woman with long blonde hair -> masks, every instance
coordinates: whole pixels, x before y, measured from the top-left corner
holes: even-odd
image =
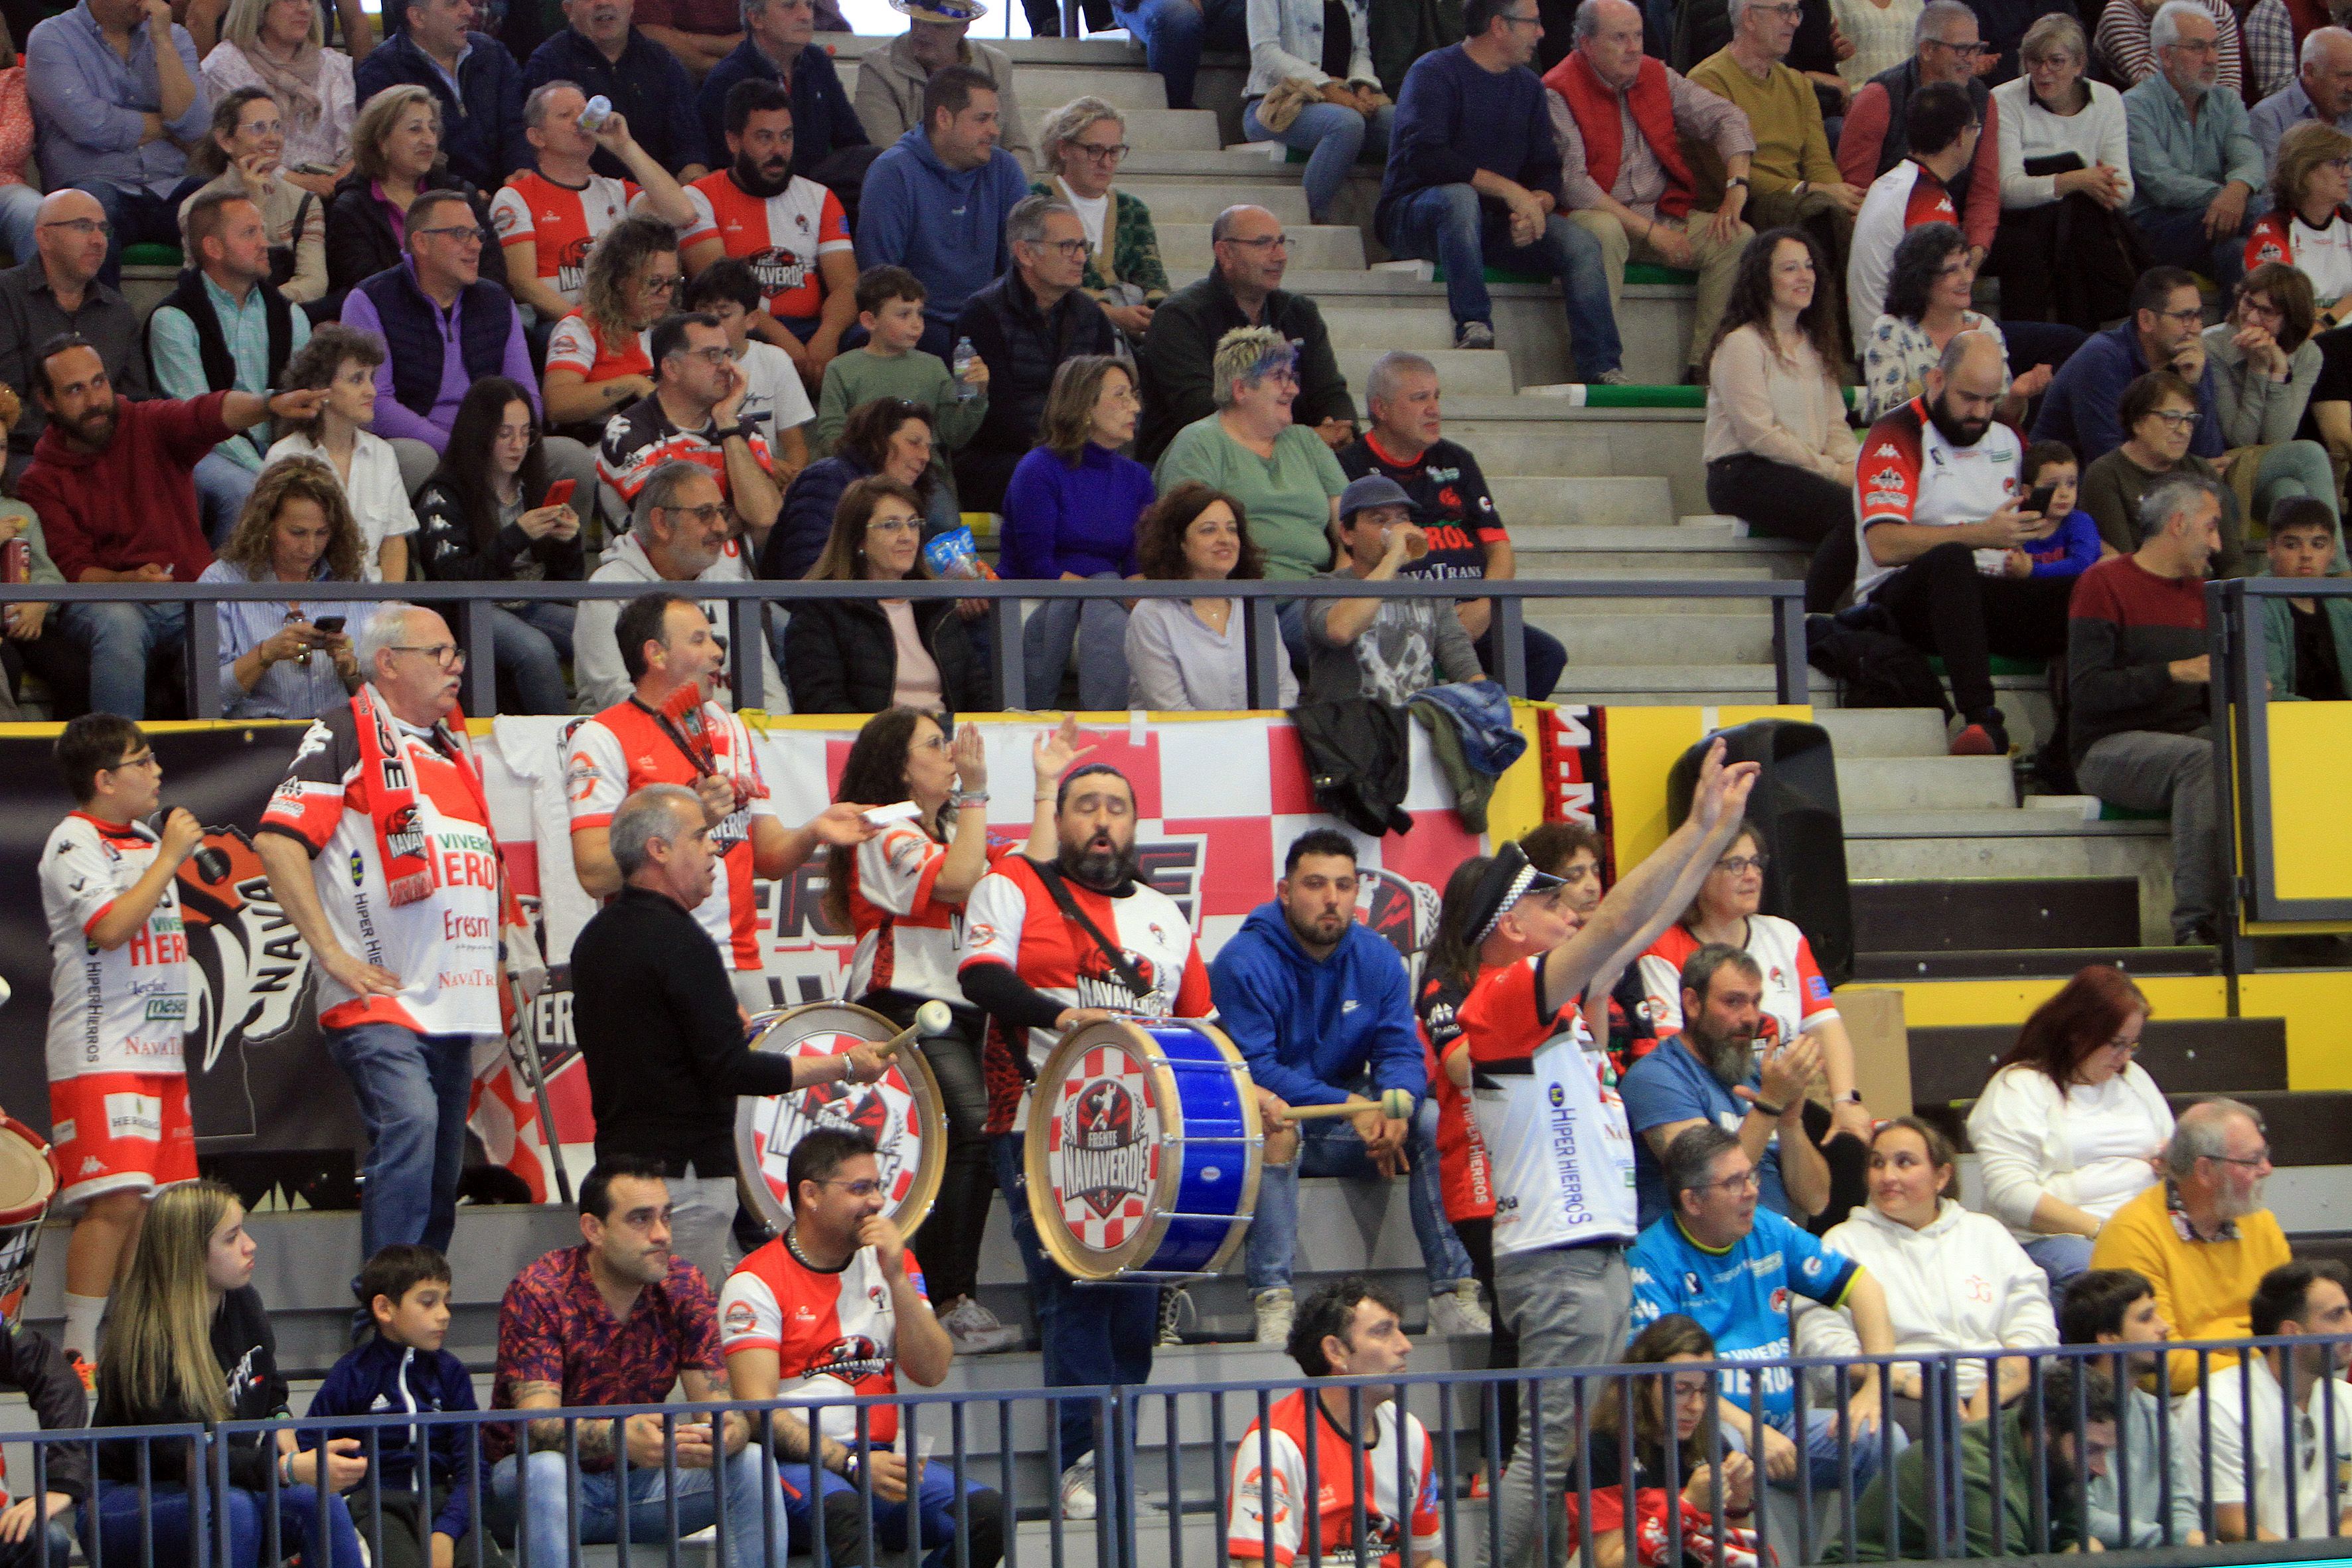
[[[587,257],[580,304],[555,325],[546,356],[545,391],[549,421],[558,426],[587,421],[601,422],[619,409],[654,393],[654,366],[648,350],[652,325],[672,310],[681,282],[676,231],[656,217],[625,217],[600,237]]]
[[[100,1427],[265,1420],[289,1416],[287,1383],[276,1365],[274,1334],[252,1279],[257,1247],[246,1226],[246,1209],[229,1187],[201,1180],[165,1187],[150,1205],[124,1279],[117,1288],[98,1364],[99,1393],[92,1425]],[[341,1498],[326,1500],[326,1539],[319,1539],[320,1451],[299,1447],[290,1428],[269,1436],[244,1433],[226,1439],[229,1490],[215,1504],[226,1510],[231,1546],[225,1568],[257,1568],[265,1531],[262,1511],[273,1465],[281,1542],[314,1568],[359,1568],[359,1542]],[[177,1445],[159,1445],[142,1485],[141,1443],[121,1438],[99,1444],[97,1493],[84,1523],[86,1552],[140,1562],[142,1532],[151,1531],[155,1568],[190,1561],[191,1512],[186,1479],[195,1457]],[[367,1468],[356,1440],[341,1439],[323,1459],[329,1485],[339,1492],[362,1480]]]

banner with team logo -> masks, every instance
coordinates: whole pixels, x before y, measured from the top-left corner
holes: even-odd
[[[297,749],[301,725],[152,725],[167,804],[193,810],[208,828],[204,850],[183,868],[180,884],[193,967],[187,1060],[198,1149],[206,1155],[362,1149],[366,1141],[343,1074],[331,1064],[316,1025],[310,954],[271,892],[250,835]],[[1137,788],[1139,857],[1146,877],[1184,911],[1207,958],[1273,893],[1286,845],[1307,828],[1335,825],[1317,811],[1297,731],[1279,716],[1171,717],[1089,727],[1087,761],[1117,765]],[[525,1020],[546,1064],[557,1139],[583,1170],[593,1135],[586,1083],[575,1052],[567,966],[572,942],[595,909],[571,873],[564,748],[576,719],[499,718],[476,737],[496,831],[514,888],[537,922],[551,980]],[[44,1061],[51,961],[35,873],[47,832],[72,805],[48,756],[56,727],[23,725],[0,732],[0,973],[14,994],[0,1010],[0,1107],[38,1129],[49,1121]],[[1363,858],[1360,915],[1412,963],[1432,938],[1447,875],[1484,845],[1463,826],[1418,725],[1412,726],[1411,833],[1357,840]],[[760,941],[770,995],[779,1007],[841,997],[855,946],[821,911],[826,867],[822,855],[785,879],[757,884]],[[780,718],[754,731],[761,769],[782,821],[797,826],[824,807],[856,731],[856,721]],[[512,1170],[535,1196],[552,1193],[534,1099],[505,1042],[487,1040],[479,1050],[474,1129],[489,1161]],[[992,826],[1004,835],[1024,831],[1032,792],[1031,746],[1043,720],[977,719],[988,748]],[[1599,753],[1580,708],[1576,725],[1547,739],[1541,814],[1589,817],[1601,789]]]

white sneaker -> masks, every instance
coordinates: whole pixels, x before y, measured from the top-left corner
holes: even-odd
[[[1286,1346],[1293,1323],[1295,1313],[1294,1295],[1291,1289],[1276,1288],[1258,1294],[1254,1302],[1257,1323],[1255,1343],[1278,1346]]]
[[[1488,1336],[1492,1331],[1491,1317],[1480,1302],[1477,1283],[1474,1279],[1458,1282],[1453,1290],[1432,1295],[1429,1300],[1428,1332],[1452,1336]]]
[[[1095,1489],[1095,1467],[1093,1455],[1089,1454],[1066,1469],[1061,1478],[1059,1494],[1061,1517],[1066,1521],[1087,1521],[1095,1520],[1097,1512],[1097,1500]]]
[[[965,1296],[938,1313],[938,1321],[948,1331],[958,1354],[977,1355],[1016,1349],[1024,1339],[1021,1331],[1003,1323],[974,1299]]]
[[[1156,1344],[1159,1348],[1181,1348],[1186,1342],[1182,1334],[1183,1322],[1189,1319],[1197,1325],[1197,1310],[1186,1289],[1180,1285],[1163,1287],[1160,1292]]]

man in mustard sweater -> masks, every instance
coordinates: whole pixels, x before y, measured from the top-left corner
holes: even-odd
[[[2250,1300],[2265,1273],[2291,1260],[2289,1248],[2276,1217],[2262,1205],[2262,1185],[2273,1168],[2260,1115],[2236,1100],[2214,1098],[2182,1111],[2164,1156],[2166,1179],[2116,1211],[2093,1243],[2092,1268],[2135,1268],[2153,1284],[2160,1312],[2181,1342],[2241,1339],[2251,1333]],[[2170,1362],[2174,1393],[2183,1394],[2197,1385],[2198,1357],[2194,1352],[2174,1352]],[[2208,1363],[2214,1370],[2235,1364],[2236,1357],[2215,1352]]]

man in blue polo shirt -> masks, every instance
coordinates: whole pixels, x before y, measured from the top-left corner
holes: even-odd
[[[1643,1230],[1627,1257],[1633,1291],[1632,1320],[1636,1331],[1669,1313],[1686,1314],[1708,1331],[1723,1361],[1783,1362],[1790,1356],[1790,1306],[1793,1294],[1849,1310],[1865,1354],[1890,1354],[1896,1347],[1883,1288],[1865,1269],[1775,1214],[1759,1210],[1757,1166],[1738,1140],[1709,1121],[1684,1131],[1668,1147],[1664,1162],[1669,1215]],[[1854,1367],[1844,1411],[1851,1474],[1840,1457],[1840,1413],[1835,1405],[1809,1405],[1801,1452],[1814,1488],[1864,1487],[1880,1466],[1883,1381],[1875,1365]],[[1795,1488],[1801,1454],[1795,1426],[1794,1372],[1783,1365],[1748,1373],[1725,1373],[1718,1405],[1726,1444],[1747,1450],[1755,1433],[1751,1409],[1763,1416],[1761,1468],[1776,1487]],[[1908,1444],[1898,1426],[1889,1434],[1898,1453]]]
[[[1767,1040],[1760,1058],[1758,1052],[1763,983],[1759,966],[1750,954],[1726,943],[1702,945],[1685,962],[1680,976],[1682,1032],[1629,1068],[1620,1086],[1630,1125],[1636,1136],[1636,1181],[1641,1222],[1651,1226],[1669,1212],[1660,1160],[1675,1137],[1692,1126],[1712,1123],[1736,1137],[1759,1169],[1762,1206],[1801,1225],[1827,1206],[1830,1179],[1826,1162],[1802,1126],[1806,1089],[1821,1062],[1820,1046],[1809,1032],[1790,1041]]]

